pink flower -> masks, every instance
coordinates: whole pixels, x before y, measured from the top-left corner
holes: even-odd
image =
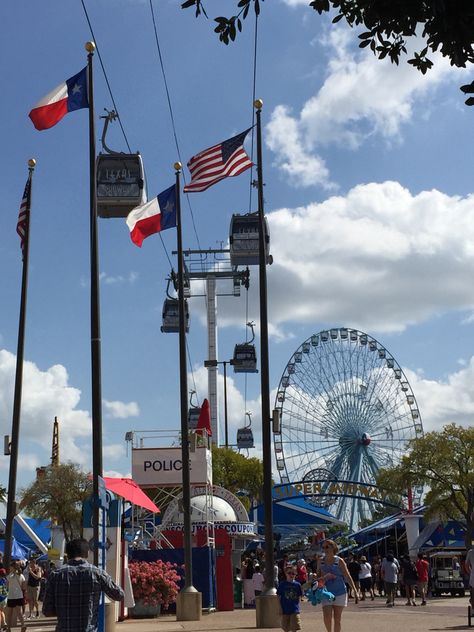
[[[176,597],[179,591],[178,583],[180,580],[180,576],[176,571],[177,565],[159,560],[152,562],[137,561],[133,560],[130,563],[129,568],[134,596],[135,600],[142,600],[145,605],[150,605],[154,606],[160,604],[166,609],[170,604],[176,601]]]

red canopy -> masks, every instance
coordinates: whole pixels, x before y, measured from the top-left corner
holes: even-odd
[[[113,492],[134,504],[147,509],[155,513],[159,513],[161,511],[142,490],[137,483],[130,478],[122,478],[104,477],[105,485],[109,491]]]
[[[196,427],[196,431],[198,434],[200,430],[205,429],[208,435],[212,436],[211,424],[210,413],[210,408],[208,400],[204,399],[202,403],[201,410]]]

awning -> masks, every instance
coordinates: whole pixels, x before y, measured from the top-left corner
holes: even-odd
[[[131,478],[122,478],[104,477],[105,486],[109,491],[113,492],[134,504],[149,510],[155,513],[159,513],[160,509],[155,504]]]

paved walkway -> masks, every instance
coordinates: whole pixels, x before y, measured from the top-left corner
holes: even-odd
[[[399,599],[395,608],[386,608],[384,599],[378,598],[374,601],[363,602],[356,606],[351,603],[344,611],[342,623],[342,632],[433,632],[451,630],[469,630],[467,623],[467,597],[465,598],[440,598],[430,601],[426,607],[409,607],[404,605],[405,600]],[[116,625],[116,632],[247,632],[256,627],[255,611],[246,609],[229,612],[217,612],[203,615],[200,621],[178,622],[174,615],[163,615],[155,619],[129,619]],[[306,602],[302,604],[302,614],[303,632],[325,632],[322,619],[321,606],[315,607]],[[55,623],[53,619],[43,619],[27,622],[28,632],[52,632]]]

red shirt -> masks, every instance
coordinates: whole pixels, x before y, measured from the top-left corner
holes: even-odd
[[[418,575],[418,581],[421,582],[427,582],[428,580],[428,576],[429,564],[426,560],[422,559],[418,559],[416,562],[416,567]]]

